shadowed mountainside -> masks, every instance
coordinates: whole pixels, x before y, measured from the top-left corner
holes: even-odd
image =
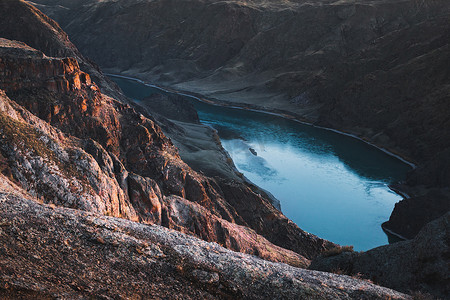
[[[412,286],[432,294],[442,299],[447,299],[450,295],[450,271],[449,267],[450,247],[450,212],[426,225],[414,239],[376,248],[365,252],[355,253],[345,252],[336,256],[320,257],[313,261],[309,268],[316,270],[327,271],[334,271],[339,270],[342,274],[359,275],[378,283],[402,291],[410,291]]]

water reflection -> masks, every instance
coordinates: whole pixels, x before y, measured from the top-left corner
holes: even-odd
[[[387,184],[403,179],[411,167],[373,147],[353,138],[267,114],[214,106],[191,100],[197,109],[201,121],[217,129],[225,149],[230,153],[237,167],[247,178],[269,191],[280,200],[283,213],[305,230],[340,244],[354,245],[356,250],[365,250],[388,243],[388,238],[381,228],[381,224],[388,219],[395,204],[401,198],[389,189]],[[158,91],[139,83],[123,79],[113,78],[130,97],[138,100]],[[257,153],[252,153],[249,149],[254,149]]]

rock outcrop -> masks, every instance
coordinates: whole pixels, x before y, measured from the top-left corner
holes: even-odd
[[[40,7],[58,21],[84,53],[112,72],[132,76],[177,89],[201,94],[209,98],[244,106],[286,113],[297,118],[357,135],[417,163],[419,167],[407,181],[410,186],[424,186],[417,199],[431,198],[434,194],[427,194],[427,188],[448,188],[450,184],[448,152],[450,148],[449,79],[450,2],[445,0],[427,1],[408,0],[356,1],[232,1],[220,2],[212,0],[168,1],[133,0],[113,1],[84,1],[79,5],[66,3],[56,7],[54,0],[36,0]]]
[[[408,239],[413,239],[419,232],[423,226],[436,219],[446,214],[446,212],[450,211],[450,198],[449,194],[442,190],[437,189],[433,189],[423,196],[413,197],[404,199],[397,203],[396,203],[393,211],[388,221],[382,224],[383,228],[390,230]]]
[[[250,255],[230,251],[215,243],[211,243],[156,225],[146,225],[119,218],[109,217],[82,211],[37,203],[23,190],[0,174],[0,298],[5,299],[46,299],[63,298],[67,299],[90,298],[110,299],[117,298],[223,299],[300,299],[410,299],[407,295],[360,280],[349,277],[295,268],[284,264],[267,262]]]
[[[336,256],[318,258],[312,262],[310,268],[316,270],[338,272],[342,274],[357,275],[371,280],[376,283],[409,293],[414,290],[421,290],[443,299],[447,299],[450,295],[450,271],[449,267],[450,251],[450,212],[426,225],[414,239],[376,248],[365,252],[345,252]]]

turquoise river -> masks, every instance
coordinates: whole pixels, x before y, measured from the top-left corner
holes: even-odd
[[[402,198],[388,188],[388,184],[403,180],[411,167],[400,160],[380,150],[357,139],[331,131],[289,120],[275,115],[233,108],[228,108],[207,104],[187,96],[186,101],[192,101],[197,110],[201,122],[215,128],[218,132],[224,148],[228,151],[239,171],[254,183],[273,194],[281,203],[282,212],[304,230],[342,245],[353,245],[356,250],[366,250],[388,243],[388,237],[381,228],[381,224],[389,218],[395,204]],[[129,97],[139,101],[153,93],[162,93],[162,91],[137,81],[115,77],[111,77]]]

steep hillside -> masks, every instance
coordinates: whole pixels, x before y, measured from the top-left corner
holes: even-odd
[[[419,0],[295,1],[250,1],[178,0],[84,1],[78,5],[73,3],[56,7],[52,0],[36,0],[42,9],[56,19],[69,34],[82,51],[110,72],[133,76],[159,84],[200,94],[212,99],[274,111],[285,112],[300,119],[352,133],[403,156],[419,165],[402,188],[412,196],[422,199],[422,209],[430,202],[443,214],[450,209],[450,162],[448,154],[450,150],[450,69],[449,52],[450,30],[450,2],[445,0],[423,1]],[[384,226],[403,235],[410,235],[401,228],[408,224],[398,219]],[[422,214],[419,218],[430,221],[431,216]],[[436,193],[445,199],[444,203],[435,197]],[[408,214],[408,209],[398,214]],[[444,189],[437,192],[429,189]]]

